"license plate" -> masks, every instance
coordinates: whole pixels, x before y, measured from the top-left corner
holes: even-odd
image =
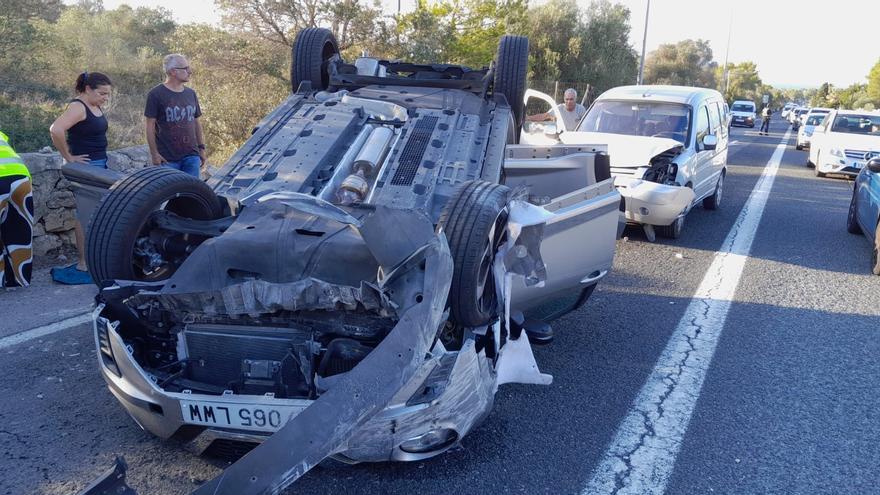
[[[851,166],[856,169],[861,169],[863,165],[863,163],[862,162],[854,161]]]
[[[256,405],[183,400],[180,402],[184,422],[191,424],[268,432],[274,432],[281,428],[287,422],[305,409],[308,405]]]

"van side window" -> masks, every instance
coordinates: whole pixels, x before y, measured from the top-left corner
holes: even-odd
[[[718,109],[717,103],[713,102],[707,104],[707,109],[709,113],[710,125],[710,132],[717,134],[721,125],[721,121]]]
[[[706,106],[701,106],[697,112],[696,123],[695,141],[697,150],[702,150],[702,143],[703,137],[707,135],[710,131],[709,126],[709,119]]]

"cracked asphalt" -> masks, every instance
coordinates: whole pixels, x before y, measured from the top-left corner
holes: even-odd
[[[804,164],[807,153],[795,150],[793,136],[789,141],[729,311],[688,424],[678,425],[684,433],[676,455],[660,449],[656,456],[674,465],[666,493],[876,493],[880,482],[880,414],[877,407],[880,402],[880,278],[869,274],[870,247],[867,239],[846,233],[845,222],[852,181],[833,178],[818,179]],[[722,209],[714,212],[697,208],[688,215],[682,239],[649,243],[639,230],[628,229],[617,245],[614,269],[583,308],[555,322],[556,341],[535,351],[540,370],[555,376],[552,386],[504,385],[488,418],[454,450],[427,462],[356,465],[322,464],[292,486],[288,493],[478,494],[492,492],[581,494],[657,363],[785,129],[776,121],[771,136],[759,136],[751,129],[734,128]],[[88,325],[81,325],[0,350],[0,494],[74,494],[123,454],[130,465],[129,483],[143,495],[187,493],[219,473],[226,462],[192,455],[179,443],[159,441],[137,427],[112,397],[97,372],[93,338]],[[90,295],[81,291],[66,292],[46,282],[28,291],[0,292],[0,337],[74,316],[87,305]]]

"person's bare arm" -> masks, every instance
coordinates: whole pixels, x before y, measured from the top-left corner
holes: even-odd
[[[526,119],[527,121],[536,122],[540,122],[550,120],[554,120],[554,117],[551,111],[543,113],[532,115],[527,116]]]
[[[197,144],[200,145],[199,151],[199,155],[201,160],[201,166],[205,167],[207,163],[206,150],[201,147],[205,145],[205,141],[203,131],[201,124],[200,118],[195,118],[195,129]]]
[[[72,126],[86,118],[86,113],[84,105],[79,103],[68,104],[67,109],[51,124],[49,130],[52,142],[63,158],[69,163],[89,163],[88,155],[71,155],[66,140],[66,133]]]
[[[150,150],[151,160],[153,165],[159,165],[166,162],[167,160],[159,154],[156,139],[156,118],[145,117],[145,125],[147,142]]]

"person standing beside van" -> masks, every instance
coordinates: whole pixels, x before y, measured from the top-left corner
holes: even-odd
[[[66,110],[51,125],[49,129],[52,141],[66,163],[81,163],[107,169],[107,139],[108,121],[102,109],[110,99],[112,83],[109,77],[99,72],[83,72],[77,78],[75,84],[76,97],[70,101]],[[68,284],[87,284],[91,282],[85,258],[85,233],[81,223],[77,220],[74,227],[75,243],[78,254],[77,262],[65,267],[53,268],[51,277],[58,282]]]
[[[577,102],[577,91],[573,88],[567,88],[564,93],[564,102],[556,106],[563,121],[564,129],[558,130],[574,131],[580,121],[586,113],[586,108]],[[532,121],[537,121],[537,122],[555,119],[554,113],[552,111],[529,116],[525,120]]]
[[[150,151],[153,165],[161,165],[180,170],[198,178],[201,167],[206,164],[206,147],[202,128],[199,119],[202,115],[196,92],[185,85],[189,81],[192,71],[186,57],[180,54],[169,54],[163,58],[163,68],[166,76],[164,82],[151,89],[147,96],[145,111],[146,136]]]

